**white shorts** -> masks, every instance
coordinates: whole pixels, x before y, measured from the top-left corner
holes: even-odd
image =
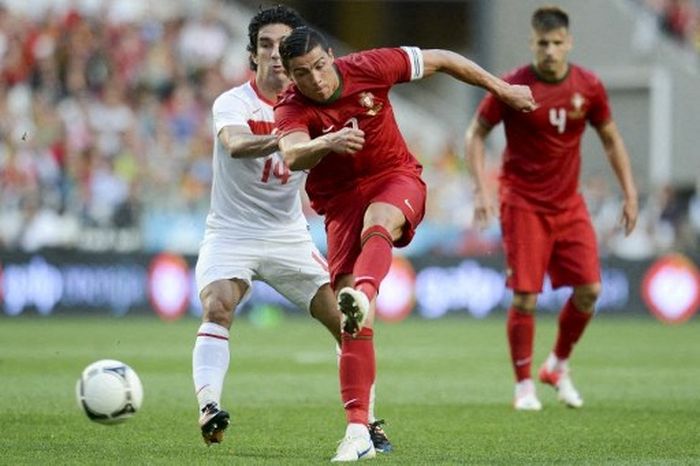
[[[299,235],[298,240],[286,238],[282,240],[267,239],[263,240],[248,239],[242,240],[208,232],[200,247],[196,268],[196,279],[198,294],[208,285],[216,281],[236,278],[245,281],[249,286],[246,296],[250,293],[253,280],[260,280],[265,282],[301,309],[309,310],[312,298],[316,295],[319,288],[330,281],[326,260],[319,252],[308,234]]]

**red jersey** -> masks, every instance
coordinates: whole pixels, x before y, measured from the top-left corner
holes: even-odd
[[[333,195],[356,187],[366,180],[397,172],[421,175],[422,167],[408,149],[399,131],[388,96],[389,90],[394,84],[422,78],[423,68],[421,51],[416,48],[393,48],[364,51],[336,59],[334,63],[340,79],[341,92],[336,100],[326,103],[319,103],[307,98],[293,84],[282,94],[275,108],[275,118],[279,137],[298,131],[307,132],[312,139],[345,126],[362,129],[366,135],[363,149],[353,154],[328,153],[309,173],[306,186],[312,207],[322,215],[328,202]]]
[[[581,161],[580,148],[583,133],[587,122],[597,128],[612,119],[606,92],[600,80],[592,72],[570,63],[568,73],[561,81],[547,82],[539,79],[532,66],[525,66],[508,73],[503,79],[510,83],[530,86],[535,100],[539,106],[535,111],[528,113],[520,112],[499,101],[490,93],[483,99],[477,111],[481,122],[491,127],[503,120],[507,143],[503,155],[503,163],[500,178],[500,196],[502,202],[538,211],[559,211],[571,206],[579,199],[578,187]]]

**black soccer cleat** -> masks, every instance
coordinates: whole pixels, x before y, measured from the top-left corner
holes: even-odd
[[[376,451],[382,453],[388,453],[392,451],[393,447],[386,434],[382,426],[386,422],[382,419],[380,419],[368,424],[369,433],[373,444]]]
[[[208,403],[202,410],[199,422],[203,439],[206,444],[210,445],[213,443],[222,443],[224,432],[230,424],[230,416],[228,412],[219,409],[216,403]]]

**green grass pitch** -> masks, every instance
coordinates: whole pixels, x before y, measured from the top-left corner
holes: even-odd
[[[0,318],[0,464],[168,464],[298,464],[326,464],[344,431],[344,418],[339,398],[334,345],[321,326],[310,319],[290,318],[273,327],[259,328],[242,318],[235,324],[231,340],[232,356],[222,404],[231,412],[233,422],[222,445],[206,447],[199,436],[191,376],[191,351],[198,322],[191,318],[168,324],[149,318]],[[545,409],[538,413],[521,413],[511,410],[512,384],[502,319],[449,318],[437,321],[409,320],[396,325],[379,324],[375,336],[378,363],[377,414],[387,419],[387,431],[397,450],[374,460],[377,464],[425,465],[460,464],[700,464],[700,322],[696,319],[683,326],[665,326],[649,318],[618,318],[602,315],[593,322],[573,357],[573,376],[587,404],[578,411],[560,406],[551,387],[537,386]],[[77,408],[73,385],[85,365],[100,358],[117,358],[136,368],[145,390],[144,405],[134,418],[114,427],[92,423]],[[555,319],[540,316],[536,339],[536,363],[545,357],[553,341]]]

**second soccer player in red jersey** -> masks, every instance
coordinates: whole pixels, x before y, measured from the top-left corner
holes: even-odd
[[[573,294],[560,312],[558,335],[552,351],[539,371],[539,381],[557,388],[559,399],[572,408],[582,407],[583,400],[571,381],[568,363],[574,344],[578,341],[591,317],[601,288],[596,238],[583,198],[578,189],[581,159],[580,142],[587,123],[595,127],[624,195],[621,221],[627,235],[634,229],[638,213],[637,196],[627,152],[611,114],[605,89],[599,79],[590,71],[567,61],[572,45],[568,15],[558,7],[543,7],[533,13],[531,46],[535,62],[510,72],[505,78],[507,82],[530,86],[539,108],[529,114],[514,112],[490,96],[485,96],[466,134],[466,154],[475,182],[475,220],[483,224],[496,211],[486,192],[484,169],[484,142],[492,127],[502,121],[505,127],[506,143],[500,180],[500,218],[507,264],[507,285],[515,292],[507,319],[507,333],[516,381],[514,407],[519,410],[539,410],[543,407],[537,397],[531,373],[534,332],[534,312],[545,274],[549,273],[553,287],[573,286]]]
[[[275,118],[279,133],[279,146],[291,170],[310,169],[306,186],[313,208],[324,216],[328,242],[328,258],[332,286],[337,292],[339,308],[344,315],[340,366],[340,386],[348,423],[345,437],[338,447],[334,461],[354,461],[375,455],[367,429],[369,390],[376,376],[372,328],[375,296],[391,265],[392,246],[407,246],[423,216],[426,191],[421,177],[421,166],[408,149],[398,129],[387,93],[394,84],[427,77],[437,72],[445,72],[462,81],[483,87],[517,110],[532,110],[535,106],[528,86],[507,84],[460,55],[444,50],[423,50],[413,47],[370,50],[335,59],[324,38],[311,28],[296,28],[280,45],[280,55],[293,84],[283,94],[275,107]]]

